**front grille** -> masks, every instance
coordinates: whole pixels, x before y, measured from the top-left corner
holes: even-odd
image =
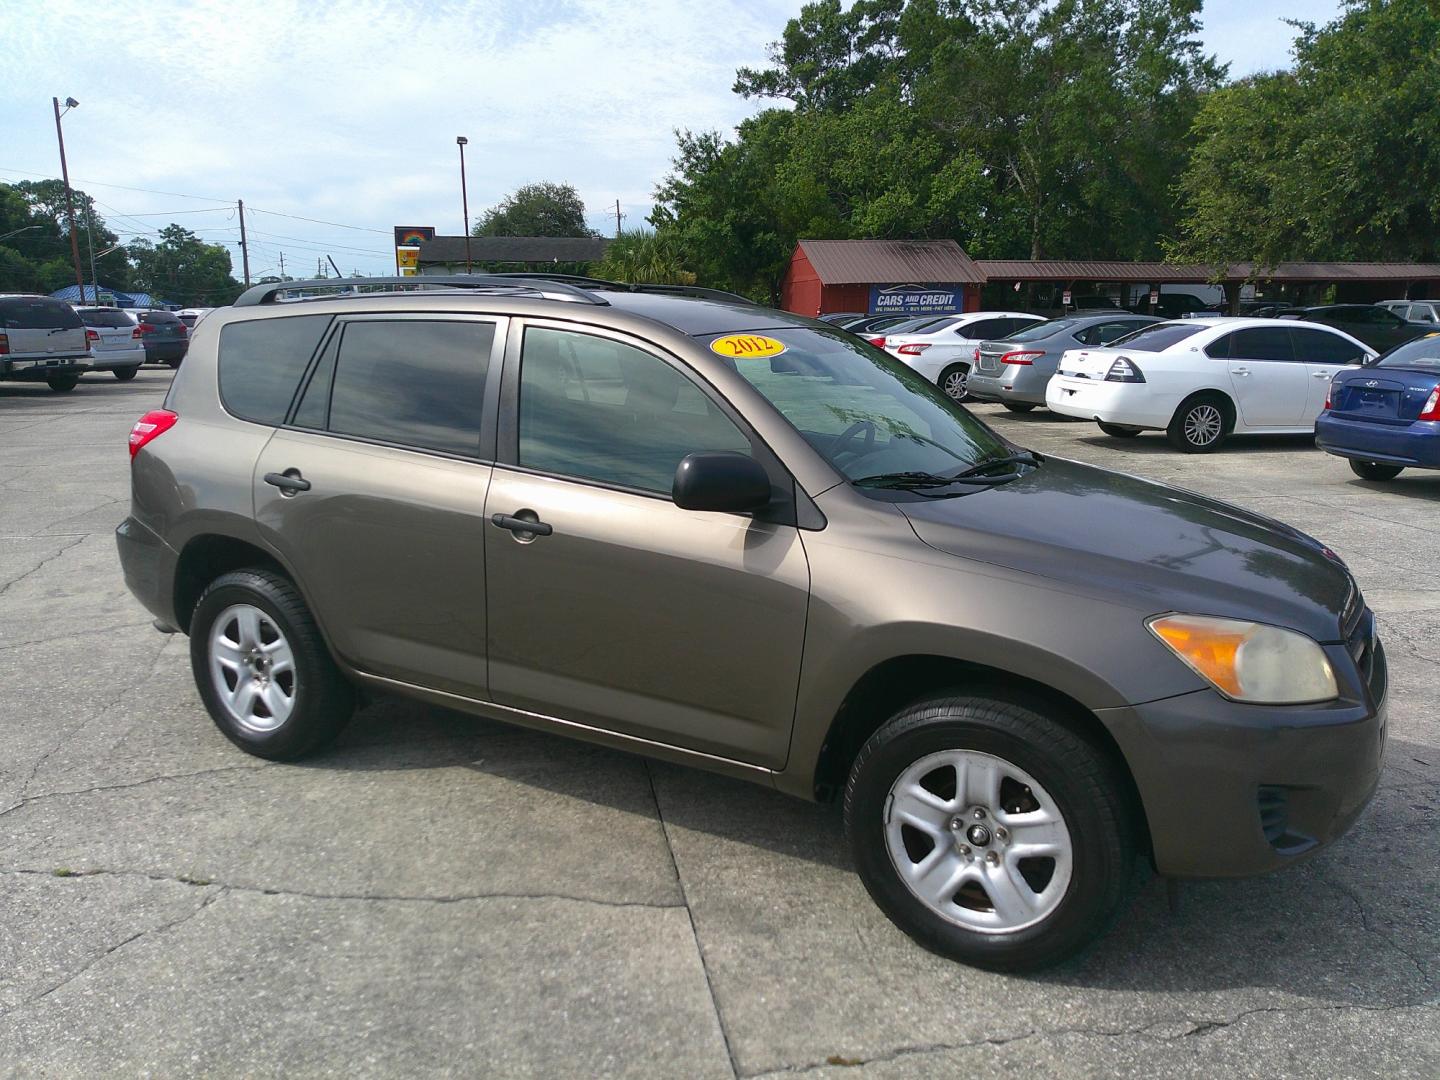
[[[1288,795],[1283,788],[1271,786],[1261,786],[1258,791],[1257,802],[1262,831],[1267,841],[1273,846],[1280,847],[1288,829],[1289,815]]]

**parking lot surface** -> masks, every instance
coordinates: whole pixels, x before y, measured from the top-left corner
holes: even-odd
[[[130,384],[90,375],[73,394],[0,384],[0,1036],[0,1075],[538,1075],[907,1077],[936,1075],[1439,1076],[1440,1064],[1440,474],[1407,474],[1389,485],[1365,485],[1305,439],[1238,438],[1214,456],[1180,456],[1158,436],[1109,440],[1093,424],[976,408],[1016,443],[1201,491],[1271,515],[1322,538],[1348,561],[1379,618],[1391,661],[1390,734],[1381,791],[1350,835],[1306,864],[1264,879],[1186,884],[1172,913],[1161,881],[1149,878],[1114,931],[1079,959],[1038,977],[1007,977],[969,969],[924,953],[883,918],[849,868],[837,808],[812,806],[753,786],[408,703],[377,703],[359,715],[334,748],[300,764],[272,764],[241,754],[208,721],[191,682],[185,638],[160,636],[122,583],[112,533],[128,506],[127,430],[140,413],[158,406],[171,373],[147,368]]]

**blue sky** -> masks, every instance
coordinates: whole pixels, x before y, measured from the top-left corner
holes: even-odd
[[[461,229],[456,135],[466,135],[471,218],[524,182],[570,181],[584,197],[593,227],[611,232],[617,198],[627,225],[642,225],[655,183],[665,174],[674,148],[673,128],[730,128],[759,107],[730,93],[736,67],[760,64],[800,0],[677,0],[667,3],[536,0],[462,2],[153,0],[123,16],[107,3],[0,1],[7,64],[0,85],[0,181],[59,175],[49,97],[73,96],[82,103],[64,119],[72,180],[98,198],[101,212],[126,240],[175,221],[236,252],[235,198],[246,200],[254,275],[274,271],[283,250],[287,270],[306,273],[328,252],[345,272],[381,273],[392,269],[389,230],[393,224],[433,225],[446,234]],[[1283,18],[1329,21],[1338,1],[1210,0],[1204,13],[1204,42],[1236,75],[1288,66],[1292,32]]]

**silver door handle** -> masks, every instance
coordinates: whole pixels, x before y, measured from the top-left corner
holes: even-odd
[[[1330,373],[1326,372],[1312,372],[1312,377],[1319,379],[1330,379],[1331,377]]]
[[[1247,376],[1251,374],[1248,368],[1236,368],[1232,370],[1232,374],[1239,376]]]

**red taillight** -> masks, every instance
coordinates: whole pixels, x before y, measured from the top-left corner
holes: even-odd
[[[132,332],[132,338],[137,340],[142,338],[142,333],[140,327],[137,325]]]
[[[977,346],[974,351],[972,359],[974,363],[978,365],[980,361],[980,348]]]
[[[1428,397],[1418,419],[1426,421],[1440,421],[1440,384],[1437,384]]]
[[[188,335],[188,327],[182,322],[177,325],[178,333],[183,337]]]
[[[96,330],[88,328],[86,330],[86,335],[87,343],[94,343],[100,341],[100,336]]]
[[[178,415],[168,410],[156,410],[144,414],[133,426],[129,436],[129,452],[132,459],[146,445],[172,427],[178,419]]]
[[[137,328],[142,335],[155,332],[156,326],[152,324],[141,322]]]
[[[931,346],[928,344],[912,343],[899,346],[897,352],[902,355],[913,356],[918,356]]]
[[[885,339],[884,336],[875,336],[867,339],[872,346],[883,347],[885,343]]]
[[[1003,354],[1000,359],[1001,365],[1033,365],[1035,358],[1045,355],[1043,351],[1014,351]]]
[[[10,351],[8,340],[8,336],[4,333],[0,331],[0,355],[8,355]]]

